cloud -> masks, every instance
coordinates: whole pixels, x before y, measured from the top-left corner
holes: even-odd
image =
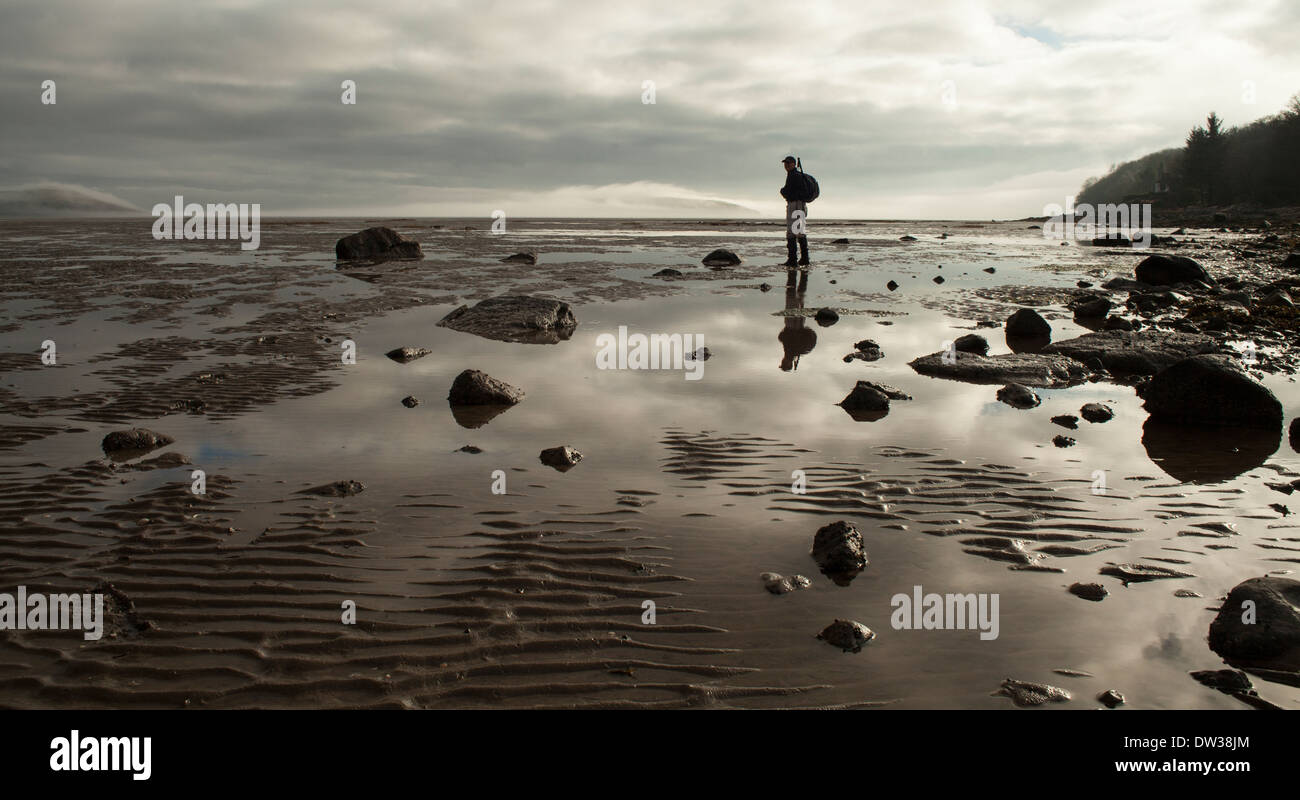
[[[128,202],[110,194],[82,186],[49,182],[6,187],[0,185],[0,217],[19,218],[57,216],[137,215],[146,213]]]
[[[338,0],[197,0],[184,15],[159,0],[106,4],[89,0],[46,0],[8,10],[0,34],[1,180],[13,184],[46,179],[105,188],[145,209],[178,193],[200,202],[260,202],[268,215],[299,209],[386,209],[463,200],[466,215],[500,197],[551,202],[547,215],[583,214],[600,205],[659,215],[731,214],[730,202],[770,214],[782,176],[774,158],[797,151],[823,184],[822,215],[867,216],[895,207],[934,217],[1022,217],[1078,191],[1075,174],[1102,174],[1110,164],[1175,145],[1212,109],[1235,125],[1278,111],[1300,87],[1300,54],[1281,33],[1298,12],[1294,3],[1224,4],[1207,0],[1154,0],[1134,6],[1125,0],[937,0],[933,2],[733,0],[614,3],[579,0],[376,0],[360,11]],[[1041,203],[1028,192],[981,192],[984,187],[1053,175]],[[40,82],[58,81],[58,104],[39,104]],[[340,104],[342,80],[357,81],[358,104]],[[641,103],[645,80],[655,81],[656,103]],[[1256,103],[1245,102],[1244,81],[1254,81]],[[947,85],[956,104],[941,102]]]

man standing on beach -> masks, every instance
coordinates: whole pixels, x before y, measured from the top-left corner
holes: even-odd
[[[786,203],[786,232],[788,257],[783,266],[790,267],[810,265],[806,232],[807,203],[804,197],[804,185],[801,174],[796,171],[797,159],[793,156],[786,156],[782,162],[787,173],[786,184],[779,190]],[[799,256],[796,262],[796,242],[798,246]]]

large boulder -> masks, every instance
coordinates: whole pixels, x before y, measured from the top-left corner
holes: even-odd
[[[336,243],[336,259],[341,260],[356,260],[360,259],[379,260],[412,259],[424,258],[419,242],[407,238],[387,227],[373,227],[339,239]]]
[[[544,297],[517,295],[504,295],[483,300],[473,307],[462,305],[445,316],[437,325],[495,340],[536,344],[553,344],[569,338],[578,322],[568,303]]]
[[[1085,365],[1067,356],[1032,353],[1020,353],[991,356],[985,356],[959,351],[953,357],[945,350],[915,359],[908,364],[919,374],[982,384],[999,384],[1016,383],[1039,388],[1057,388],[1080,384],[1087,380],[1090,371]]]
[[[1211,425],[1227,425],[1278,431],[1283,419],[1283,408],[1272,392],[1253,378],[1231,356],[1206,354],[1185,359],[1155,374],[1141,390],[1145,408],[1153,418],[1170,421]]]
[[[1211,285],[1215,281],[1199,263],[1189,257],[1163,254],[1153,254],[1142,260],[1136,268],[1135,278],[1142,283],[1150,285],[1170,285],[1179,283],[1200,281]]]
[[[815,535],[811,555],[825,574],[855,573],[865,568],[868,562],[862,535],[853,525],[843,521],[837,521],[819,529]]]
[[[736,254],[728,250],[722,249],[716,249],[705,256],[702,262],[704,265],[712,267],[727,267],[739,265],[742,261]]]
[[[1035,310],[1027,308],[1021,308],[1008,317],[1005,324],[1005,333],[1007,337],[1032,338],[1050,337],[1052,326]]]
[[[453,406],[506,406],[518,404],[524,398],[524,392],[517,388],[477,370],[468,369],[460,373],[454,381],[448,396],[449,403]]]
[[[1211,649],[1235,666],[1264,668],[1300,672],[1300,581],[1272,576],[1264,576],[1243,581],[1231,590],[1210,626],[1208,639]]]
[[[1107,371],[1118,374],[1151,375],[1193,355],[1213,352],[1217,347],[1213,339],[1205,335],[1172,331],[1150,331],[1134,332],[1118,330],[1107,330],[1053,343],[1044,347],[1041,353],[1067,356],[1083,363],[1090,363],[1096,358]]]

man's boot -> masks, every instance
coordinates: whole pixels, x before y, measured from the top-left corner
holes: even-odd
[[[806,235],[800,235],[798,238],[798,243],[801,256],[797,263],[801,266],[808,266],[810,263],[808,248],[808,243]],[[793,248],[791,251],[793,259]]]
[[[787,245],[788,257],[786,261],[781,266],[792,267],[798,266],[797,257],[797,250],[796,237],[792,235],[787,235]]]

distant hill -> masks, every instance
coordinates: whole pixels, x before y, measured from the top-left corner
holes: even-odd
[[[142,210],[115,196],[76,185],[47,182],[43,183],[9,187],[0,187],[0,217],[18,218],[62,216],[145,215]]]
[[[1075,203],[1099,204],[1129,202],[1149,202],[1164,208],[1200,206],[1253,205],[1271,207],[1300,206],[1300,95],[1296,95],[1282,112],[1255,121],[1244,126],[1225,129],[1222,120],[1212,111],[1205,124],[1193,127],[1183,146],[1164,150],[1113,167],[1107,175],[1085,181]]]

